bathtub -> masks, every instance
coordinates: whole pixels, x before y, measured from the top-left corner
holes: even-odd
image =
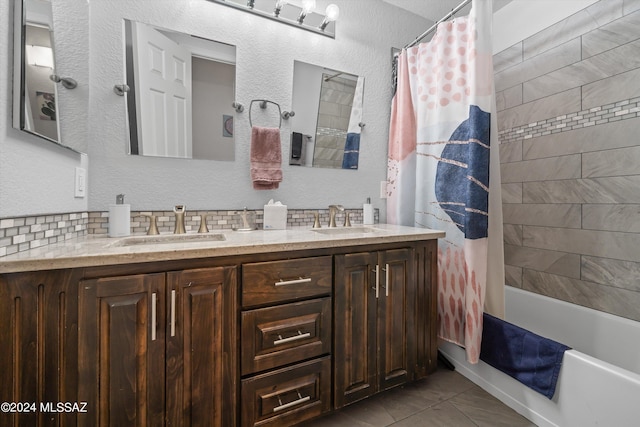
[[[456,367],[457,371],[539,426],[578,427],[594,426],[640,427],[640,323],[623,318],[510,287],[505,287],[506,320],[530,331],[568,345],[573,348],[565,353],[554,398],[550,400],[483,362],[473,365],[466,362],[464,350],[452,343],[440,342],[440,350]]]

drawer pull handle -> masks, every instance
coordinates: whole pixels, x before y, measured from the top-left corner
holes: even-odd
[[[309,396],[302,397],[300,393],[298,392],[297,392],[299,399],[296,400],[285,404],[282,404],[282,402],[280,398],[280,396],[278,396],[278,400],[280,404],[279,406],[273,408],[273,412],[276,412],[290,408],[304,402],[310,401],[311,397]]]
[[[292,337],[282,338],[281,335],[278,335],[279,339],[274,341],[272,345],[278,345],[283,344],[294,341],[307,338],[311,336],[312,335],[308,332],[303,334],[301,331],[298,331],[298,335],[290,336]]]
[[[279,282],[275,282],[275,286],[281,286],[298,284],[311,282],[312,278],[303,278],[301,277],[298,279],[289,280],[285,281],[281,279],[280,280]]]

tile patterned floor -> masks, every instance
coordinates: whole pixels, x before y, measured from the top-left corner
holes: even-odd
[[[328,416],[303,424],[304,427],[432,427],[436,426],[451,427],[527,427],[535,425],[458,373],[440,367],[434,374],[427,378],[408,385],[387,391],[364,401],[356,403]]]

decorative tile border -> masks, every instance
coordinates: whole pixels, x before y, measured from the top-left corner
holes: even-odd
[[[612,104],[608,104],[601,106],[548,119],[501,131],[499,134],[500,143],[507,143],[525,139],[529,139],[591,126],[604,124],[616,121],[640,117],[640,98],[633,98]]]
[[[22,217],[0,219],[0,257],[91,234],[105,236],[108,232],[108,212],[78,212],[72,213]],[[235,228],[239,210],[208,210],[206,211],[187,211],[185,218],[185,227],[187,231],[197,231],[200,224],[200,217],[205,214],[209,230],[222,230]],[[161,233],[173,232],[175,220],[173,211],[139,211],[131,213],[131,234],[146,234],[150,219],[144,215],[156,215],[158,228]],[[329,221],[329,209],[288,209],[287,227],[312,227],[314,222],[314,213],[318,212],[322,226],[326,227]],[[346,209],[350,216],[351,224],[361,224],[363,217],[362,209]],[[263,223],[263,210],[255,210],[256,227],[261,228]],[[345,212],[339,212],[336,217],[336,223],[340,225],[344,224]],[[375,209],[374,216],[375,223],[379,223],[379,209]]]
[[[86,235],[88,229],[89,215],[86,211],[77,213],[57,214],[0,219],[0,257],[58,242],[64,241]]]

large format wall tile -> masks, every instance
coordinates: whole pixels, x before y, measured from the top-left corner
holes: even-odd
[[[640,176],[627,176],[625,177],[618,177],[553,181],[539,182],[528,182],[523,184],[523,203],[640,203]]]
[[[505,264],[559,275],[574,278],[580,278],[580,256],[576,254],[570,254],[562,252],[531,248],[505,245]]]
[[[510,184],[502,184],[501,188],[502,192],[502,203],[522,203],[523,199],[523,189],[521,183],[514,183]]]
[[[584,306],[611,313],[615,313],[621,316],[640,321],[640,312],[637,308],[640,304],[640,293],[608,286],[599,285],[591,282],[528,270],[524,270],[522,289],[527,290]]]
[[[636,139],[640,125],[640,118],[637,118],[577,129],[572,131],[548,135],[523,141],[522,146],[523,156],[525,160],[582,153],[607,149],[634,146],[638,143]]]
[[[640,204],[585,204],[582,208],[582,227],[585,229],[597,230],[616,231],[635,233],[640,233]]]
[[[505,109],[520,105],[523,101],[522,84],[517,85],[512,87],[496,93],[496,107],[497,111],[501,111]]]
[[[522,225],[516,224],[504,224],[503,234],[504,244],[509,245],[522,246]]]
[[[510,183],[534,181],[555,180],[562,180],[566,179],[579,178],[581,173],[581,159],[579,154],[559,157],[533,160],[510,163],[505,163],[501,165],[501,174],[503,183]]]
[[[640,12],[636,11],[592,31],[587,33],[582,36],[582,51],[583,59],[585,59],[637,39],[638,35],[637,29],[640,25]]]
[[[503,204],[503,220],[505,224],[516,224],[555,227],[574,228],[581,228],[581,205],[577,204]]]
[[[523,102],[528,102],[570,89],[582,86],[640,67],[640,41],[635,41],[603,52],[587,59],[546,74],[530,81],[525,82],[523,88]]]
[[[495,74],[495,79],[496,91],[501,91],[562,68],[566,66],[581,61],[581,43],[579,37],[552,48],[547,51],[526,60]]]
[[[499,148],[500,152],[500,163],[507,163],[519,161],[523,160],[523,150],[521,141],[517,141],[510,143],[502,143]]]
[[[518,106],[503,110],[498,115],[499,121],[498,126],[499,130],[509,129],[555,117],[571,112],[580,111],[582,107],[581,92],[581,88],[575,88],[570,90]]]
[[[523,245],[527,247],[552,250],[584,255],[610,258],[629,261],[640,262],[640,234],[616,232],[558,228],[525,226],[523,230]]]
[[[582,256],[582,279],[588,281],[610,286],[613,286],[630,290],[640,292],[640,282],[637,277],[640,277],[640,263],[587,256]]]
[[[582,163],[583,177],[587,178],[616,176],[633,175],[640,175],[640,145],[635,147],[623,148],[587,153],[582,156]],[[637,130],[635,135],[628,135],[628,138],[637,141]]]
[[[562,43],[576,38],[585,33],[607,24],[615,19],[620,18],[623,14],[623,0],[603,0],[592,5],[556,24],[549,27],[524,41],[524,56],[525,60],[550,49]]]
[[[520,288],[522,287],[522,268],[513,266],[505,265],[505,283],[509,286]]]
[[[493,58],[494,73],[498,73],[503,70],[510,67],[522,62],[523,58],[523,51],[522,42],[520,42],[494,55]]]
[[[499,55],[496,79],[502,181],[505,264],[505,281],[509,285],[640,321],[640,177],[640,30],[640,0],[600,0],[584,10],[504,51]]]

